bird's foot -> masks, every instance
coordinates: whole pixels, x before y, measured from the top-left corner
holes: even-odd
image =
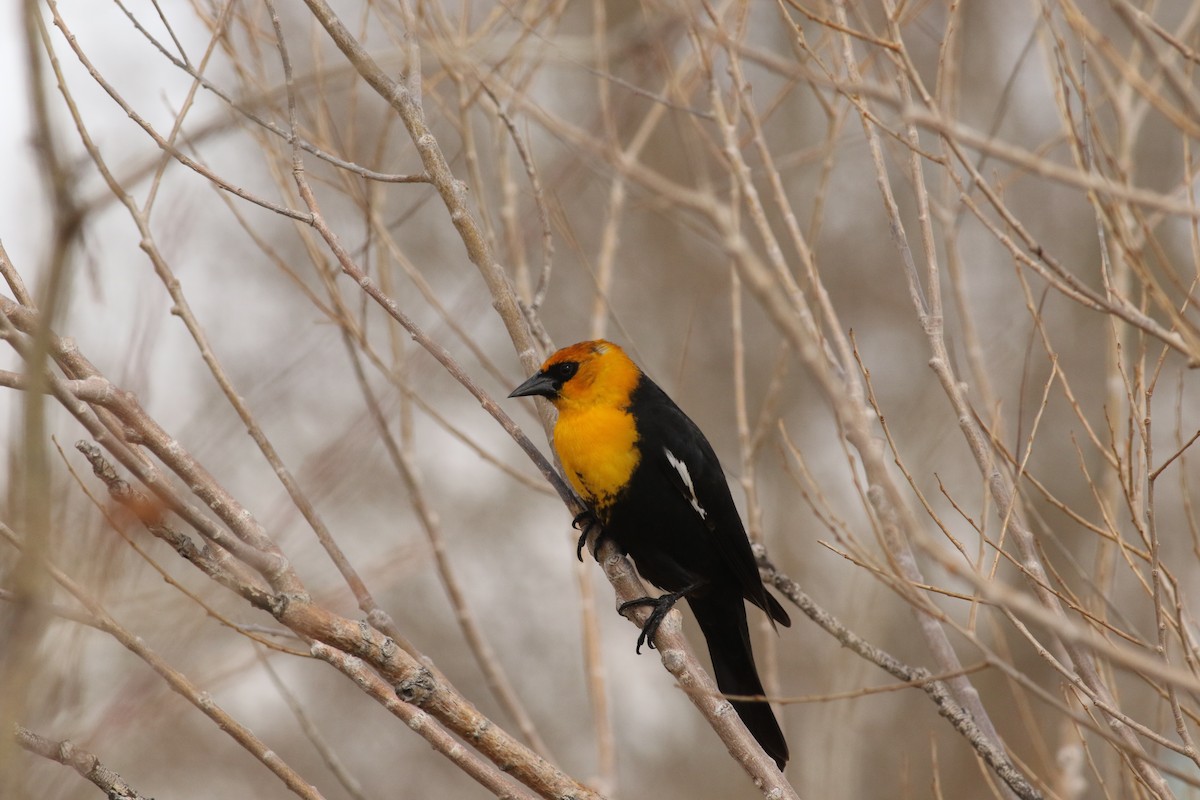
[[[636,646],[636,653],[640,655],[641,646],[648,644],[650,649],[656,649],[654,639],[664,619],[678,601],[699,587],[699,583],[690,585],[679,591],[665,594],[656,598],[644,597],[622,603],[618,608],[618,612],[623,614],[629,608],[640,606],[653,606],[653,610],[642,627]]]
[[[581,532],[577,542],[577,559],[582,562],[582,552],[587,543],[587,539],[593,527],[599,525],[599,522],[595,515],[590,509],[586,509],[575,517],[571,526]],[[596,539],[596,547],[598,548],[605,535],[602,528]]]

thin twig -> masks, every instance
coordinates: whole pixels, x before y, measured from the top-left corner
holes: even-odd
[[[104,792],[108,800],[153,800],[135,789],[122,779],[120,775],[104,765],[94,754],[78,747],[68,740],[53,741],[37,734],[19,725],[15,732],[16,742],[26,750],[47,759],[55,761],[71,768]]]
[[[927,670],[906,665],[885,652],[863,640],[817,604],[792,580],[776,569],[760,547],[758,554],[758,562],[765,581],[786,596],[807,616],[846,647],[900,680],[920,687],[937,706],[938,710],[1002,779],[1015,794],[1024,800],[1043,797],[1014,766],[1001,746],[997,746],[963,707],[955,700],[943,682]]]

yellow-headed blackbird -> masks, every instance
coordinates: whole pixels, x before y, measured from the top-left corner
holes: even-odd
[[[718,687],[728,695],[761,695],[764,691],[753,660],[744,600],[749,600],[782,626],[791,625],[787,613],[762,584],[747,537],[716,454],[696,424],[615,344],[602,340],[577,343],[554,353],[536,374],[516,388],[510,396],[544,396],[559,410],[553,443],[566,475],[607,537],[632,558],[641,576],[668,593],[657,599],[645,598],[629,603],[655,606],[638,639],[638,650],[647,639],[651,645],[660,622],[678,599],[687,598],[707,642]],[[782,769],[788,758],[788,746],[768,704],[733,700],[732,705],[758,742]]]

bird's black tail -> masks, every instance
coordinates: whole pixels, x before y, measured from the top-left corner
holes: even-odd
[[[707,642],[718,688],[726,695],[762,695],[764,691],[753,660],[745,605],[740,594],[720,593],[710,593],[687,598]],[[733,701],[732,705],[746,726],[768,755],[783,769],[789,757],[788,748],[782,732],[769,704],[764,701]]]

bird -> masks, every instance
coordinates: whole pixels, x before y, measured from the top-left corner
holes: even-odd
[[[516,387],[509,397],[542,396],[558,410],[552,444],[568,480],[588,509],[574,521],[582,530],[576,555],[581,557],[590,522],[600,523],[600,536],[608,539],[633,560],[640,576],[666,593],[622,603],[618,611],[645,604],[653,608],[638,637],[637,653],[647,641],[652,649],[658,626],[677,601],[685,598],[706,640],[718,689],[726,695],[761,696],[765,693],[752,654],[745,600],[765,611],[773,625],[791,626],[788,614],[762,583],[751,547],[717,455],[700,429],[656,383],[615,343],[597,339],[566,346],[549,357],[538,372]],[[731,698],[731,705],[766,753],[783,769],[789,757],[787,744],[774,713],[766,702]]]

